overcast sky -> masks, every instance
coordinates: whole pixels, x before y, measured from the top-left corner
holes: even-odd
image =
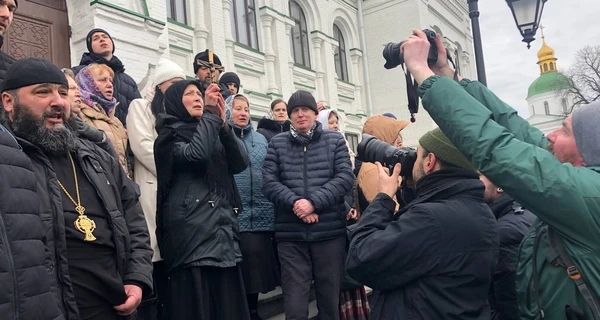
[[[526,99],[528,86],[539,76],[539,70],[537,64],[537,52],[542,46],[540,29],[537,33],[536,40],[531,43],[531,49],[528,50],[516,26],[510,10],[505,0],[481,0],[479,3],[481,31],[488,86],[502,99],[517,109],[520,115],[526,118],[528,114]],[[558,59],[557,63],[559,70],[568,68],[577,50],[588,44],[600,45],[600,0],[548,0],[545,5],[542,20],[547,44],[553,48]]]

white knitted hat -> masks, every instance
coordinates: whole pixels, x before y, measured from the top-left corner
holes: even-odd
[[[155,71],[153,84],[156,86],[161,84],[164,82],[174,78],[180,78],[185,79],[186,77],[184,72],[180,66],[173,62],[165,58],[161,58],[158,62]]]

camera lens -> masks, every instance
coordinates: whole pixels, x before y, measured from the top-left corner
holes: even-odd
[[[403,42],[397,43],[389,42],[384,48],[383,52],[383,56],[386,61],[384,66],[386,69],[390,69],[394,68],[403,63],[403,56],[400,51],[400,47]]]

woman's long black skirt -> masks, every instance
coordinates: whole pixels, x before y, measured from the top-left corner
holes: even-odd
[[[170,274],[167,313],[168,320],[249,320],[250,319],[240,267],[239,264],[235,267],[228,268],[206,267],[193,267],[180,269]]]
[[[242,253],[243,259],[242,263],[240,264],[245,288],[247,294],[266,293],[275,289],[281,283],[272,241],[273,232],[242,232],[240,235],[240,249]]]

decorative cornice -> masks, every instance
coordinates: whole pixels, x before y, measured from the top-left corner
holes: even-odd
[[[463,20],[465,16],[462,10],[453,3],[455,1],[449,0],[438,0],[438,2],[445,6],[449,11],[462,20]]]
[[[166,23],[162,21],[152,18],[148,15],[136,12],[122,7],[108,2],[104,0],[93,0],[90,2],[90,6],[93,6],[97,4],[109,7],[116,10],[135,16],[142,18],[147,21],[150,21],[163,26],[167,24]]]

